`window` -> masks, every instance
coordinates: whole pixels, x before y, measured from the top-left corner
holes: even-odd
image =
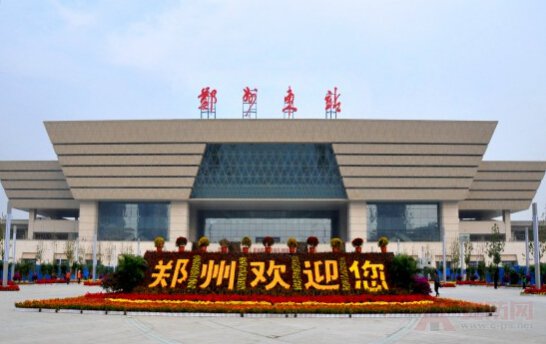
[[[36,240],[76,240],[78,237],[78,233],[72,232],[34,232],[33,235],[33,239]]]
[[[378,240],[382,236],[388,237],[390,241],[399,240],[403,242],[418,241],[440,241],[441,237],[440,230],[439,204],[401,203],[373,203],[368,205],[368,241]]]
[[[161,236],[168,240],[169,217],[169,203],[163,202],[142,202],[138,203],[128,202],[99,202],[98,240],[132,241],[138,239],[146,241],[152,241],[156,236]]]
[[[326,144],[208,144],[193,187],[192,198],[346,198],[345,191],[332,147]]]
[[[470,241],[473,242],[483,242],[492,241],[493,237],[493,235],[491,234],[470,234]],[[505,240],[505,235],[506,234],[502,233],[498,236],[500,236],[501,240]]]

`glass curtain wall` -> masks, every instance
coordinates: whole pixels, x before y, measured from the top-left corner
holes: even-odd
[[[345,192],[332,146],[327,144],[208,144],[193,187],[192,198],[342,198],[346,198]]]
[[[98,211],[98,240],[127,241],[133,241],[139,239],[143,241],[152,241],[156,236],[161,236],[168,240],[169,218],[169,203],[163,202],[99,202]]]
[[[316,236],[321,243],[328,243],[331,237],[337,235],[338,211],[199,211],[199,221],[200,235],[206,235],[213,243],[225,238],[231,241],[240,241],[242,237],[249,236],[255,242],[260,244],[264,236],[272,236],[276,242],[285,243],[289,237],[293,236],[299,241],[304,241],[310,236]]]
[[[368,241],[378,240],[382,236],[388,237],[391,242],[399,239],[401,242],[422,241],[428,242],[441,240],[440,225],[440,209],[439,204],[435,203],[430,204],[410,203],[368,203]]]

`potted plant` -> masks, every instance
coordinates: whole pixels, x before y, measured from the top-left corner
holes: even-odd
[[[272,245],[274,244],[274,240],[272,237],[268,236],[264,237],[262,242],[265,248],[265,253],[271,253],[272,249]]]
[[[380,248],[382,253],[386,253],[387,251],[387,246],[389,242],[388,238],[384,236],[381,236],[378,241],[378,245]]]
[[[249,248],[251,247],[252,243],[252,241],[250,237],[246,236],[242,238],[241,242],[242,248],[242,252],[246,254],[249,252]]]
[[[187,238],[182,236],[181,236],[177,238],[175,244],[178,248],[178,252],[183,252],[185,251],[185,247],[187,243]]]
[[[331,238],[330,243],[332,250],[333,253],[337,253],[341,252],[342,247],[344,243],[341,238],[335,237],[333,238]]]
[[[314,236],[311,236],[307,238],[308,252],[311,253],[315,253],[316,249],[316,247],[319,243],[319,242],[318,238]]]
[[[293,237],[289,237],[287,241],[287,245],[289,249],[289,253],[292,254],[294,254],[296,251],[298,244],[297,239]]]
[[[356,254],[357,253],[361,253],[362,251],[363,239],[359,237],[356,238],[352,240],[352,245],[355,249]]]
[[[203,252],[206,252],[208,247],[210,243],[208,238],[206,236],[202,236],[198,241],[198,245],[199,249]]]
[[[157,252],[162,252],[163,246],[164,248],[165,240],[163,237],[159,236],[158,236],[154,239],[154,245],[156,249]]]
[[[224,238],[219,241],[221,253],[228,253],[228,247],[230,243],[226,238]]]

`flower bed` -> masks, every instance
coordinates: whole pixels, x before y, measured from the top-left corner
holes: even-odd
[[[6,287],[2,286],[2,284],[0,281],[0,291],[19,291],[20,289],[18,285],[11,281],[8,281],[7,285]]]
[[[176,312],[243,313],[312,313],[345,314],[400,313],[447,313],[494,312],[496,307],[487,305],[457,300],[439,298],[423,295],[371,295],[367,294],[355,295],[285,296],[259,295],[189,294],[168,295],[164,294],[129,294],[97,293],[73,298],[23,301],[15,304],[19,308],[96,310],[113,311]]]
[[[102,280],[86,280],[82,283],[86,286],[101,286],[102,284]]]
[[[538,289],[534,286],[530,287],[528,287],[524,289],[525,290],[521,292],[522,295],[526,294],[533,295],[546,295],[546,286],[542,286],[541,289]]]
[[[473,285],[486,286],[487,284],[487,282],[483,281],[456,281],[457,285]]]
[[[456,283],[454,282],[441,282],[440,285],[442,288],[452,288],[456,287]]]
[[[49,284],[62,283],[66,283],[66,280],[64,279],[41,279],[36,281],[36,284]]]

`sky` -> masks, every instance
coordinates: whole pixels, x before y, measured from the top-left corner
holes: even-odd
[[[43,125],[46,120],[162,119],[199,118],[197,95],[202,87],[209,86],[218,90],[217,118],[240,118],[242,89],[247,86],[258,89],[258,118],[282,118],[283,98],[289,85],[295,93],[296,118],[323,118],[324,94],[336,85],[341,92],[342,112],[339,118],[384,119],[474,120],[494,120],[499,122],[485,155],[486,160],[546,160],[546,1],[385,0],[379,1],[299,1],[203,0],[199,1],[79,0],[0,0],[0,160],[52,160],[56,157]],[[546,206],[546,182],[542,182],[535,200],[542,211]],[[515,220],[530,220],[530,211],[513,214]],[[7,199],[0,187],[0,212],[5,212]]]

